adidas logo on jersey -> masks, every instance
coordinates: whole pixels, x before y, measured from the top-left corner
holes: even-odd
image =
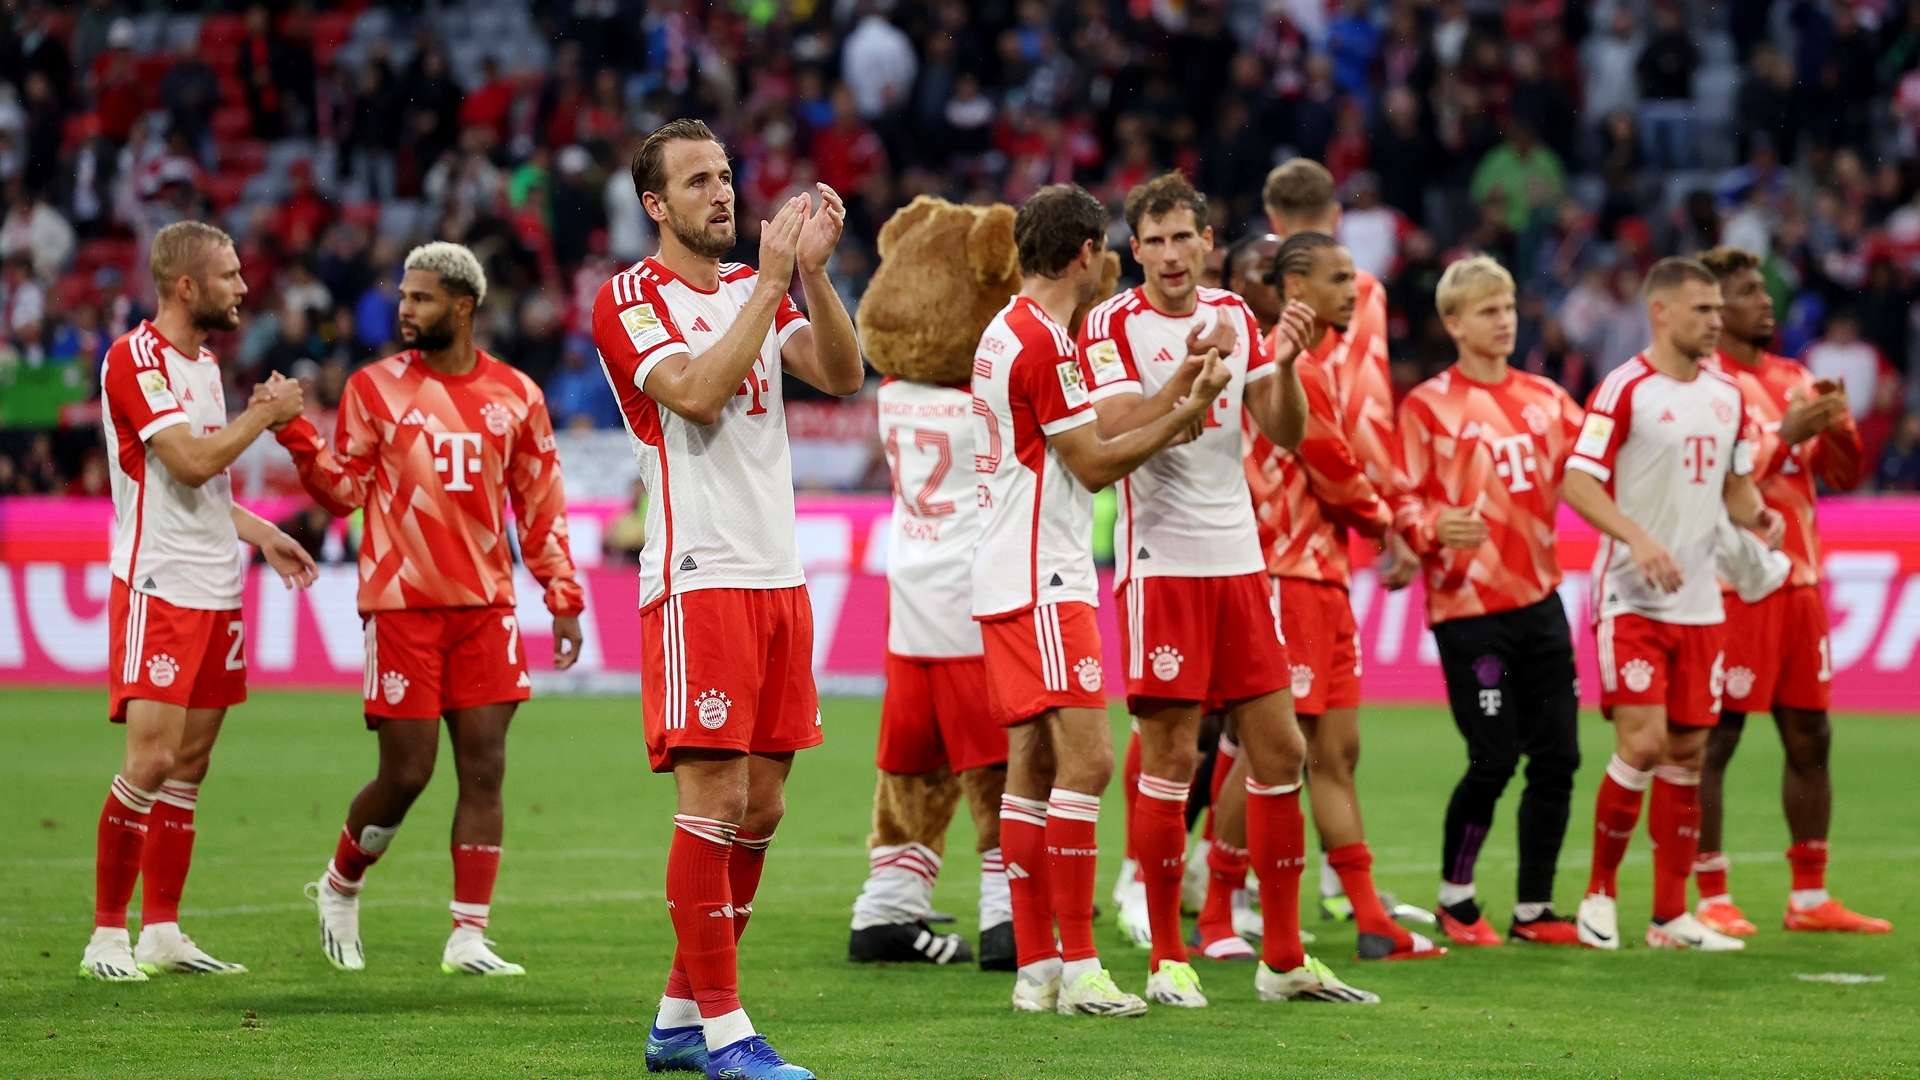
[[[516,688],[530,688],[530,679],[527,672],[523,671],[519,673],[516,682]]]
[[[712,329],[703,317],[697,316],[690,325],[690,330],[694,331],[711,333]]]
[[[1174,362],[1175,358],[1167,348],[1163,346],[1154,355],[1153,360],[1158,363],[1170,363]]]
[[[1676,417],[1670,408],[1663,410],[1658,419],[1659,423],[1672,423],[1676,421]]]
[[[1050,587],[1061,587],[1063,584],[1063,580],[1057,572],[1050,577],[1049,584]]]
[[[1148,550],[1145,546],[1141,546],[1137,553],[1136,558],[1140,560],[1146,560],[1151,558],[1150,554]]]
[[[697,563],[690,554],[681,559],[679,566],[680,571],[693,571],[698,569]]]
[[[1010,880],[1027,880],[1031,875],[1018,862],[1007,862],[1005,866],[1005,875]]]
[[[157,589],[157,585],[153,577],[149,575],[143,582],[140,587],[144,590],[153,590]]]
[[[426,418],[417,407],[409,410],[400,421],[401,425],[425,426],[427,422]]]

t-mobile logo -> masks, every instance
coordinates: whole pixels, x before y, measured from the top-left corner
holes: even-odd
[[[1538,472],[1533,452],[1533,441],[1530,435],[1520,434],[1503,437],[1492,442],[1491,447],[1495,460],[1497,474],[1506,481],[1511,491],[1520,492],[1532,490],[1534,485],[1527,474]]]
[[[1704,484],[1707,470],[1712,469],[1717,463],[1717,437],[1710,435],[1688,435],[1685,440],[1685,449],[1683,459],[1683,467],[1691,473],[1691,484]]]
[[[1478,693],[1479,704],[1485,716],[1492,717],[1499,715],[1502,704],[1502,693],[1500,689],[1480,689]]]
[[[481,467],[479,456],[480,437],[477,433],[447,432],[431,432],[436,472],[445,477],[444,491],[474,491],[469,478],[478,474]]]

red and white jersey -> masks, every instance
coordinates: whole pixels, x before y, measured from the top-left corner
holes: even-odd
[[[892,479],[893,507],[888,553],[889,611],[888,653],[896,656],[929,659],[980,656],[983,649],[979,627],[972,617],[973,563],[982,514],[976,505],[972,397],[970,388],[927,384],[889,378],[878,391],[879,435],[886,450]]]
[[[716,422],[707,426],[689,421],[646,395],[646,378],[662,360],[678,355],[701,356],[721,340],[752,296],[759,276],[751,266],[722,262],[718,289],[706,292],[681,278],[651,256],[606,281],[593,302],[593,336],[606,375],[619,402],[649,498],[644,545],[640,557],[640,600],[643,610],[673,595],[710,588],[776,589],[805,583],[795,540],[795,507],[790,453],[782,392],[782,346],[808,323],[789,297],[784,297],[751,369]]]
[[[1469,378],[1455,365],[1411,390],[1399,408],[1400,470],[1406,486],[1394,501],[1396,525],[1422,560],[1430,623],[1519,609],[1537,602],[1556,589],[1563,578],[1556,547],[1556,518],[1564,467],[1582,425],[1583,412],[1562,387],[1545,378],[1511,368],[1499,382],[1485,383]],[[1471,550],[1445,547],[1435,534],[1438,516],[1450,508],[1476,508],[1490,530],[1487,542]]]
[[[972,381],[976,494],[984,518],[974,556],[972,611],[977,619],[1021,613],[1035,605],[1074,602],[1097,605],[1097,586],[1091,551],[1092,497],[1048,444],[1048,438],[1096,420],[1070,332],[1031,299],[1016,294],[987,327],[976,350]]]
[[[219,362],[205,347],[190,359],[165,340],[149,321],[113,341],[102,364],[102,420],[107,447],[115,526],[111,572],[134,592],[155,596],[178,607],[225,611],[241,607],[243,564],[234,522],[230,480],[225,472],[194,488],[175,480],[145,442],[157,433],[175,425],[188,425],[196,438],[222,429],[227,421]]]
[[[514,603],[512,554],[505,535],[505,509],[511,502],[523,561],[544,590],[544,602],[554,614],[576,614],[583,607],[568,541],[565,497],[551,424],[541,388],[525,374],[480,350],[473,370],[460,376],[441,375],[410,350],[361,367],[347,381],[331,446],[306,417],[296,418],[276,436],[292,456],[304,487],[321,506],[340,517],[365,508],[365,529],[359,555],[358,608],[361,612],[510,605]]]
[[[1839,420],[1822,433],[1793,446],[1787,446],[1777,437],[1786,409],[1792,402],[1816,397],[1813,377],[1804,364],[1764,352],[1756,366],[1744,365],[1721,352],[1709,362],[1740,384],[1751,424],[1760,432],[1754,472],[1765,502],[1785,519],[1785,534],[1781,550],[1788,555],[1793,568],[1787,583],[1794,586],[1818,585],[1821,579],[1820,552],[1816,523],[1817,497],[1815,477],[1832,490],[1845,491],[1858,487],[1866,470],[1861,437],[1851,414],[1843,412]]]
[[[1344,430],[1355,458],[1362,464],[1369,482],[1384,496],[1391,498],[1403,485],[1396,463],[1395,411],[1388,350],[1389,333],[1385,286],[1378,278],[1364,270],[1356,270],[1356,305],[1351,321],[1329,359],[1329,372]]]
[[[1603,537],[1593,569],[1595,619],[1634,613],[1656,621],[1686,625],[1716,624],[1725,618],[1716,573],[1716,529],[1725,513],[1723,491],[1728,474],[1751,474],[1756,446],[1740,388],[1722,372],[1704,366],[1695,378],[1682,382],[1657,371],[1642,353],[1611,373],[1592,392],[1586,417],[1567,466],[1601,479],[1621,511],[1667,549],[1682,573],[1683,586],[1668,594],[1640,574],[1626,545]]]
[[[1231,576],[1259,572],[1264,565],[1242,461],[1241,427],[1245,395],[1252,384],[1278,371],[1254,316],[1238,294],[1215,288],[1199,288],[1197,308],[1187,315],[1171,315],[1154,309],[1141,286],[1120,293],[1092,309],[1084,321],[1079,342],[1081,369],[1092,402],[1123,394],[1152,396],[1182,367],[1191,330],[1210,331],[1221,319],[1229,320],[1235,336],[1235,347],[1225,358],[1231,379],[1210,411],[1198,440],[1163,450],[1119,482],[1115,543],[1116,587],[1133,578]]]

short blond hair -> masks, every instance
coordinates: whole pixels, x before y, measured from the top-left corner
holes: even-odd
[[[1284,223],[1316,222],[1335,207],[1335,184],[1331,173],[1318,162],[1305,158],[1295,158],[1273,168],[1268,174],[1263,186],[1262,197],[1265,208],[1280,217]]]
[[[1484,253],[1475,253],[1449,264],[1436,285],[1436,308],[1442,317],[1455,315],[1471,304],[1488,296],[1500,293],[1515,295],[1517,291],[1513,277],[1496,259]]]
[[[416,247],[410,251],[404,262],[404,269],[438,273],[442,286],[449,291],[473,296],[476,307],[483,302],[487,289],[485,273],[477,256],[468,248],[460,244],[443,241],[434,241]]]
[[[167,296],[169,286],[181,276],[189,276],[200,280],[207,255],[222,246],[233,247],[233,239],[218,227],[194,220],[182,220],[163,227],[155,234],[150,245],[149,268],[158,293]]]

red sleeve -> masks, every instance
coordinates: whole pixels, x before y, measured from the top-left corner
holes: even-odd
[[[1021,343],[1009,380],[1011,397],[1028,401],[1043,435],[1052,436],[1092,421],[1096,418],[1081,370],[1080,361],[1064,347],[1064,340],[1056,342],[1047,327],[1018,330]]]
[[[1395,526],[1415,552],[1424,556],[1439,549],[1434,523],[1443,506],[1428,503],[1425,489],[1432,473],[1433,445],[1430,409],[1416,393],[1402,401],[1398,415],[1397,466],[1403,479],[1404,487],[1392,500]]]
[[[543,587],[545,604],[554,615],[578,614],[583,608],[583,592],[577,581],[569,543],[564,490],[552,426],[542,392],[528,380],[530,396],[526,426],[513,443],[507,470],[507,485],[525,565]]]
[[[317,503],[336,516],[345,516],[366,505],[379,452],[380,430],[367,408],[364,370],[347,379],[339,409],[334,444],[330,446],[310,420],[298,416],[275,435],[278,442],[289,451],[303,487]]]
[[[1299,368],[1308,406],[1308,420],[1301,444],[1294,452],[1304,467],[1311,492],[1322,505],[1330,519],[1357,529],[1373,539],[1382,536],[1391,525],[1391,512],[1354,454],[1346,435],[1323,367],[1312,363]]]
[[[1144,391],[1125,331],[1124,311],[1103,308],[1094,309],[1083,321],[1077,344],[1077,350],[1082,379],[1092,402],[1121,394],[1143,395]]]
[[[1756,458],[1767,445],[1762,426],[1755,421],[1749,394],[1737,381],[1733,385],[1739,397],[1734,445],[1734,453],[1730,468],[1732,474],[1753,477],[1757,482],[1761,477],[1757,467],[1760,463]],[[1771,441],[1777,446],[1780,442],[1776,435]]]
[[[783,347],[794,333],[810,325],[809,321],[794,302],[790,294],[783,294],[773,322],[778,344]]]
[[[1250,308],[1240,304],[1237,309],[1243,321],[1237,332],[1244,335],[1249,342],[1246,383],[1250,386],[1255,381],[1277,373],[1278,369],[1271,337],[1261,333],[1257,320]]]
[[[189,421],[172,389],[161,347],[151,342],[139,342],[130,336],[116,341],[107,353],[103,373],[103,396],[118,428],[144,442],[163,429]]]
[[[1604,483],[1610,481],[1618,450],[1627,437],[1630,429],[1633,389],[1641,381],[1637,376],[1624,376],[1606,378],[1591,394],[1584,419],[1566,467],[1589,473]]]
[[[690,355],[691,351],[654,284],[636,274],[622,273],[604,283],[594,299],[592,318],[594,343],[609,371],[644,392],[645,379],[660,362],[675,355]],[[789,298],[782,304],[782,312],[792,305]],[[805,322],[795,309],[793,317]]]

